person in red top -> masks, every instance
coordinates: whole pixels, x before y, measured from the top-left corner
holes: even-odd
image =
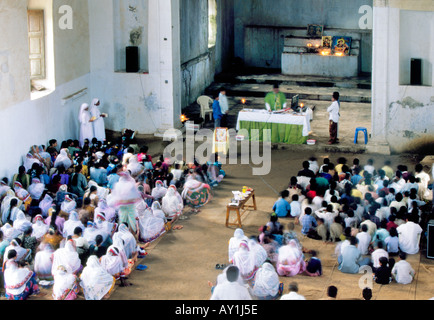
[[[392,214],[389,218],[389,221],[386,226],[387,231],[390,231],[391,228],[396,228],[399,226],[395,223],[396,217],[393,215]]]

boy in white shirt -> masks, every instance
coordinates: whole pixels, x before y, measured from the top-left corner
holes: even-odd
[[[413,268],[411,266],[406,260],[406,256],[407,256],[405,252],[401,252],[399,256],[400,260],[394,266],[392,270],[392,275],[396,282],[402,284],[410,284],[413,280],[415,276],[415,272]]]

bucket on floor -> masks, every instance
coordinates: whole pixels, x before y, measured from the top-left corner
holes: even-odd
[[[315,145],[316,144],[316,140],[310,139],[311,140],[307,140],[307,145]]]

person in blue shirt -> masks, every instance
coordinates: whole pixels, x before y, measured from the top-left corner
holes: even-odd
[[[275,212],[278,217],[285,217],[289,216],[291,210],[290,203],[286,200],[289,196],[289,190],[285,190],[281,192],[281,198],[275,202],[275,203],[272,210]]]
[[[351,179],[351,183],[356,186],[363,177],[359,174],[360,172],[361,171],[357,168],[356,167],[353,171],[354,173]]]
[[[217,128],[221,126],[221,121],[224,115],[221,110],[221,109],[219,101],[219,95],[216,95],[214,99],[213,106],[212,105],[213,111],[213,115],[215,128]]]
[[[301,232],[303,235],[307,235],[311,229],[313,229],[317,227],[317,223],[315,218],[311,215],[312,211],[313,210],[309,207],[306,207],[305,209],[305,213],[300,219],[300,224],[302,225],[302,229]]]

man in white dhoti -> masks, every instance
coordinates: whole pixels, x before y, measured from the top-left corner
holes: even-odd
[[[99,141],[104,142],[106,138],[104,119],[106,116],[106,114],[100,112],[99,107],[101,103],[99,99],[96,98],[92,101],[90,109],[91,116],[95,119],[93,123],[93,133],[95,138]]]

